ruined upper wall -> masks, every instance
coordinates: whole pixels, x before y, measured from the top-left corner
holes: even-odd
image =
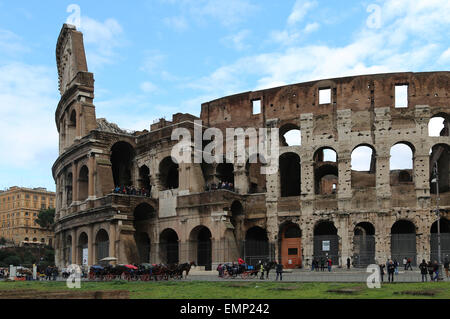
[[[315,81],[252,92],[248,92],[223,98],[202,104],[201,118],[206,125],[217,127],[261,127],[269,119],[279,118],[281,122],[295,118],[299,118],[301,114],[311,114],[318,116],[332,114],[339,110],[350,109],[353,113],[366,112],[381,107],[392,107],[392,115],[403,113],[407,110],[414,112],[413,107],[417,105],[429,105],[433,114],[450,109],[450,98],[448,94],[450,86],[450,72],[407,73],[397,73],[356,76]],[[395,109],[395,85],[409,85],[408,100],[408,109]],[[320,89],[331,89],[331,104],[319,104],[319,93]],[[252,104],[253,100],[261,100],[261,114],[253,115]]]
[[[62,96],[69,87],[70,84],[79,72],[87,72],[88,70],[84,46],[82,33],[76,30],[75,26],[64,24],[58,38],[56,49],[56,56],[59,80],[59,89]]]

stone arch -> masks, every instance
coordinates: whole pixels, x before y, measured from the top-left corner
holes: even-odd
[[[97,263],[104,258],[108,257],[112,257],[110,256],[109,255],[109,236],[107,231],[102,228],[97,233],[95,237],[95,259]]]
[[[111,148],[111,157],[110,157],[112,168],[113,178],[115,186],[124,187],[133,185],[133,163],[135,156],[135,151],[132,145],[127,142],[123,141],[119,141],[114,144]]]
[[[163,190],[178,189],[179,185],[179,165],[173,161],[172,157],[166,157],[160,162],[159,167],[159,172],[160,184]]]
[[[284,146],[301,146],[301,131],[299,126],[293,123],[289,123],[285,124],[279,128],[279,141],[280,141],[279,145],[283,147]]]
[[[87,233],[83,231],[78,236],[78,245],[77,243],[78,251],[78,260],[80,265],[88,265],[90,261],[88,259],[89,254],[88,245],[88,237]]]
[[[450,136],[450,115],[447,113],[443,112],[439,112],[432,116],[428,124],[428,135],[429,137]]]
[[[390,181],[391,187],[402,183],[410,183],[414,181],[414,164],[415,148],[413,144],[409,142],[405,141],[401,141],[396,143],[391,147],[390,152],[391,157],[390,160]]]
[[[147,232],[141,231],[135,233],[135,237],[136,245],[138,253],[139,263],[150,263],[150,259],[151,243],[150,238]]]
[[[293,153],[284,153],[279,157],[280,187],[281,197],[285,197],[300,196],[301,192],[301,169],[300,158],[297,154]]]
[[[88,198],[89,190],[89,170],[87,166],[83,165],[80,170],[79,172],[78,185],[78,199],[79,201],[83,201],[87,199]]]
[[[148,166],[146,165],[144,165],[139,168],[139,186],[140,188],[145,190],[148,195],[151,193],[150,173],[150,170]]]
[[[289,221],[280,225],[279,230],[279,247],[281,259],[281,263],[283,264],[284,268],[288,269],[301,268],[302,266],[303,253],[302,252],[302,233],[301,229],[298,224]]]
[[[266,160],[261,154],[257,154],[250,155],[245,167],[248,181],[249,188],[248,193],[253,194],[260,193],[264,193],[267,191],[266,186],[266,175],[261,174],[261,168],[266,164]]]
[[[355,267],[366,267],[371,264],[375,264],[375,229],[374,225],[370,222],[360,222],[354,227],[353,236],[353,262]]]
[[[220,182],[231,183],[231,184],[235,185],[234,176],[234,165],[230,163],[219,163],[216,168],[216,175],[219,181]]]
[[[435,194],[437,193],[437,185],[439,189],[439,193],[446,193],[450,191],[450,145],[441,143],[433,146],[431,150],[430,159],[430,193]],[[438,176],[438,186],[435,181],[436,176],[435,170],[437,164]]]
[[[266,261],[272,259],[272,255],[269,247],[269,242],[268,235],[266,230],[258,226],[255,226],[247,230],[245,240],[245,259],[248,264],[253,265],[257,265],[261,261]]]
[[[334,224],[334,222],[329,220],[322,220],[317,222],[314,228],[314,259],[320,262],[327,259],[331,258],[333,265],[339,265],[339,240],[338,231]]]
[[[440,261],[444,263],[445,259],[450,260],[450,220],[444,217],[440,218],[440,229],[441,257]],[[435,221],[432,225],[430,231],[430,241],[431,261],[439,261],[438,236],[438,221]]]
[[[189,239],[190,245],[190,252],[191,256],[196,256],[197,265],[205,267],[205,270],[212,270],[212,236],[211,232],[207,226],[199,225],[193,229],[190,233]]]
[[[354,148],[351,154],[351,163],[352,171],[351,182],[352,188],[376,187],[376,153],[375,149],[372,145],[368,144],[360,144]]]
[[[159,239],[159,249],[160,259],[162,263],[169,264],[174,264],[179,263],[179,238],[177,232],[170,228],[168,228],[161,232]]]
[[[412,265],[416,265],[416,228],[415,223],[411,221],[406,219],[400,219],[394,223],[391,229],[391,258],[393,261],[397,260],[401,265],[401,261],[405,258],[411,258]]]
[[[330,147],[326,146],[320,148],[316,150],[313,157],[314,163],[314,172],[315,194],[319,195],[336,194],[338,187],[338,180],[339,172],[337,163],[338,159],[337,151]]]

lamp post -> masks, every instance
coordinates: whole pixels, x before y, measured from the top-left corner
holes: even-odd
[[[436,184],[436,214],[438,218],[437,223],[437,230],[438,250],[438,255],[439,275],[438,280],[442,280],[442,276],[441,255],[441,243],[440,228],[440,224],[441,216],[439,206],[440,197],[439,192],[439,179],[438,166],[438,162],[436,161],[434,169],[434,173],[435,177],[432,181]]]

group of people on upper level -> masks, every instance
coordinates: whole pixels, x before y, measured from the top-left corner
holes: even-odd
[[[223,190],[228,190],[234,192],[235,190],[233,183],[226,182],[222,181],[221,180],[218,184],[214,183],[208,184],[205,185],[205,191]]]
[[[116,186],[113,191],[114,194],[119,194],[137,196],[147,197],[151,197],[151,192],[147,189],[143,187],[141,188],[137,188],[133,186]]]

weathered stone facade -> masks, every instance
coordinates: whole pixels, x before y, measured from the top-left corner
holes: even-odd
[[[106,121],[95,117],[93,74],[88,72],[81,33],[66,24],[61,31],[56,50],[61,94],[61,100],[56,111],[56,123],[60,136],[60,155],[53,167],[53,175],[57,185],[56,257],[58,265],[82,262],[83,254],[90,266],[103,257],[114,256],[121,263],[195,261],[207,268],[245,256],[252,262],[259,258],[280,258],[288,265],[309,266],[314,257],[329,255],[336,263],[345,264],[348,257],[359,259],[362,247],[369,260],[381,262],[392,256],[413,258],[415,262],[430,258],[432,228],[437,219],[435,212],[436,194],[430,192],[431,168],[438,160],[441,183],[440,204],[444,227],[450,217],[449,160],[450,138],[448,133],[450,72],[403,73],[357,76],[304,83],[226,97],[202,105],[200,118],[187,114],[174,114],[172,121],[161,120],[142,132],[129,133]],[[203,120],[203,130],[209,127],[219,128],[225,133],[226,128],[279,128],[281,137],[280,170],[276,174],[260,176],[252,165],[198,164],[174,164],[170,159],[172,147],[177,142],[170,140],[173,128],[185,128],[194,134],[195,120]],[[399,142],[410,146],[413,153],[413,170],[390,171],[390,149]],[[370,172],[352,172],[351,153],[360,145],[369,146],[373,151]],[[428,122],[437,115],[445,117],[446,127],[440,137],[428,137]],[[132,186],[151,190],[151,197],[117,194],[112,191],[117,186]],[[395,108],[395,85],[408,85],[408,104],[406,108]],[[285,146],[283,134],[292,129],[301,130],[301,146]],[[222,181],[234,182],[234,190],[205,191],[205,186]],[[320,104],[319,93],[322,89],[328,89],[331,95],[330,103]],[[336,161],[324,160],[323,149],[333,149],[337,155]],[[253,114],[252,101],[260,101],[262,108],[260,114]]]

